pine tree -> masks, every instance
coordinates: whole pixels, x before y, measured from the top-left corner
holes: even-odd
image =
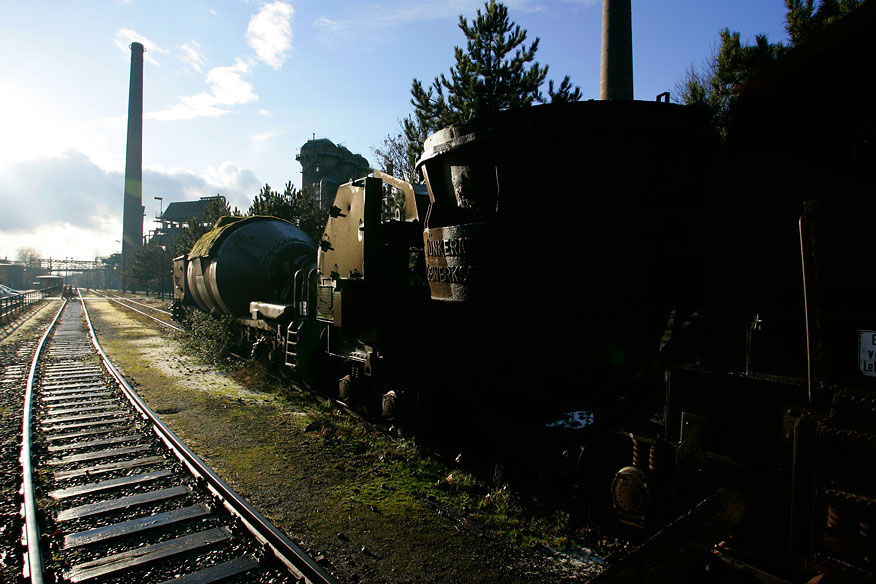
[[[130,265],[124,273],[129,277],[138,282],[139,286],[143,287],[148,295],[151,291],[162,294],[172,278],[172,254],[157,243],[157,239],[152,239],[145,245],[134,250]]]
[[[415,115],[404,120],[405,136],[414,153],[419,155],[424,138],[439,128],[494,112],[520,108],[546,101],[540,91],[548,72],[548,66],[541,66],[535,60],[539,38],[527,45],[527,32],[509,20],[507,7],[494,0],[489,0],[470,23],[460,14],[459,25],[467,40],[466,50],[455,46],[455,65],[450,68],[449,78],[441,73],[427,89],[417,78],[413,80],[411,92]],[[549,85],[549,96],[552,101],[575,101],[581,98],[580,88],[573,87],[567,75],[555,92],[552,80]]]
[[[720,42],[719,50],[707,61],[705,70],[698,70],[692,66],[676,86],[676,92],[680,97],[679,101],[688,105],[695,104],[706,106],[711,110],[713,122],[720,134],[724,136],[733,116],[734,106],[744,86],[751,77],[764,66],[776,60],[789,49],[781,43],[771,43],[766,34],[757,35],[753,44],[744,43],[739,32],[730,30],[726,27],[719,32]]]
[[[815,0],[785,0],[787,11],[785,28],[794,46],[799,45],[813,35],[859,6],[862,0],[819,0],[817,7]]]
[[[821,0],[816,4],[816,0],[785,0],[787,10],[785,27],[791,40],[790,46],[769,42],[766,34],[756,35],[754,44],[743,43],[739,32],[725,28],[719,32],[720,48],[707,62],[704,70],[698,70],[692,66],[675,88],[682,103],[706,105],[712,110],[714,124],[723,135],[733,116],[734,105],[743,87],[761,68],[780,57],[793,47],[800,44],[861,4],[861,0]]]
[[[320,210],[319,205],[315,198],[306,190],[299,191],[295,189],[289,180],[286,184],[283,192],[274,191],[267,183],[255,197],[246,215],[267,215],[287,220],[299,227],[313,239],[318,240],[321,236],[325,226],[326,217]]]

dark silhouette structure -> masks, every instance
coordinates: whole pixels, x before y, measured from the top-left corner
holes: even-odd
[[[339,185],[368,174],[371,170],[368,162],[363,156],[353,153],[342,145],[336,145],[326,138],[314,139],[304,144],[296,155],[296,160],[300,162],[302,169],[302,190],[309,190],[319,201],[320,207],[324,212],[332,204]]]
[[[196,201],[189,201],[171,202],[160,216],[156,218],[159,224],[158,228],[150,232],[145,239],[149,242],[156,243],[168,250],[173,251],[183,229],[190,226],[194,223],[204,223],[204,218],[207,207],[212,201],[219,199],[223,205],[226,199],[220,195],[207,197],[202,197]]]

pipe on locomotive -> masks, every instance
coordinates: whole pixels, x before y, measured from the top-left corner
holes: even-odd
[[[601,60],[600,91],[600,100],[633,100],[633,74],[631,20],[631,0],[603,0]]]

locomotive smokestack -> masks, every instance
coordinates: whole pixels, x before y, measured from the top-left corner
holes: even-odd
[[[142,246],[143,230],[142,185],[142,122],[143,100],[143,59],[144,48],[141,43],[133,42],[131,46],[131,59],[128,118],[125,179],[124,188],[122,263],[123,268],[127,268],[133,251]],[[125,288],[125,277],[123,271],[122,281]]]
[[[631,17],[631,0],[603,0],[602,39],[600,93],[600,100],[633,100],[633,79]]]

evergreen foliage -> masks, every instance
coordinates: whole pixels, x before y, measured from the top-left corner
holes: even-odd
[[[250,216],[256,215],[271,216],[287,220],[299,227],[313,239],[319,242],[325,226],[326,218],[315,198],[306,190],[300,191],[295,189],[289,181],[282,192],[275,191],[266,183],[255,196],[245,215]],[[187,254],[201,237],[212,229],[217,221],[224,216],[240,217],[244,215],[236,208],[232,209],[222,196],[214,198],[206,205],[203,217],[190,219],[187,226],[182,229],[173,251],[174,256]]]
[[[236,208],[232,210],[225,198],[221,196],[217,196],[209,201],[205,207],[204,214],[200,220],[194,217],[190,218],[186,227],[182,229],[180,235],[175,244],[173,255],[176,256],[187,254],[200,237],[211,230],[216,221],[223,216],[240,216],[240,211]]]
[[[744,43],[739,32],[731,31],[726,27],[719,32],[720,48],[707,64],[705,71],[697,71],[693,66],[688,70],[678,88],[683,103],[705,105],[711,109],[714,123],[721,133],[725,132],[732,116],[733,106],[746,82],[762,67],[774,61],[788,50],[782,43],[771,43],[766,34],[757,35],[753,44]]]
[[[172,254],[156,243],[156,239],[152,239],[145,245],[134,250],[129,266],[125,271],[126,276],[138,283],[138,288],[144,288],[147,294],[152,291],[159,293],[168,288],[172,278]]]
[[[815,0],[785,0],[787,11],[785,28],[794,46],[801,44],[813,35],[847,14],[860,5],[862,0],[821,0],[816,4]]]
[[[787,10],[785,27],[791,40],[790,46],[770,42],[765,34],[757,35],[753,44],[743,43],[739,32],[725,28],[719,32],[720,48],[707,61],[703,70],[690,66],[676,87],[681,103],[705,105],[711,109],[715,126],[723,136],[732,120],[734,105],[743,87],[761,68],[777,59],[795,46],[800,44],[861,4],[860,0],[785,0]]]
[[[320,241],[327,219],[320,209],[317,200],[306,190],[297,190],[292,186],[291,182],[287,182],[283,192],[274,191],[267,183],[254,198],[253,202],[248,210],[246,215],[266,215],[288,220],[300,228],[315,241]]]
[[[541,66],[535,59],[539,38],[527,45],[527,32],[509,20],[507,7],[498,1],[489,0],[470,23],[460,14],[459,25],[467,40],[466,49],[454,47],[455,63],[450,69],[449,78],[443,74],[436,77],[430,86],[426,87],[417,79],[413,79],[411,92],[414,115],[404,119],[404,148],[415,161],[422,151],[422,143],[428,135],[441,128],[480,116],[500,111],[526,107],[547,101],[539,91],[548,74],[548,66]],[[580,88],[573,87],[567,75],[555,90],[553,82],[549,83],[548,95],[551,101],[561,102],[576,101],[581,98]]]

